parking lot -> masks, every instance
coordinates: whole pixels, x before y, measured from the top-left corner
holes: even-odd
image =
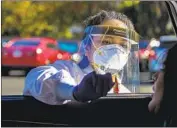
[[[2,76],[2,95],[21,95],[23,91],[25,76],[24,77],[23,72],[19,71],[12,71],[11,74],[11,76]],[[152,83],[148,83],[149,75],[149,73],[147,72],[143,73],[142,72],[140,76],[141,80],[142,81],[146,81],[144,82],[140,85],[140,89],[139,87],[141,93],[151,93],[152,91]]]

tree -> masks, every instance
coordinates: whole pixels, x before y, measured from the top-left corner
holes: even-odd
[[[145,39],[149,39],[154,37],[158,38],[160,36],[164,34],[173,34],[173,30],[170,24],[169,19],[168,13],[164,4],[164,2],[142,2],[135,0],[137,1],[100,1],[78,1],[73,3],[72,1],[41,1],[2,1],[2,33],[8,33],[10,34],[19,33],[20,36],[49,36],[57,38],[73,38],[75,37],[80,38],[83,34],[77,35],[73,35],[69,29],[74,25],[78,25],[83,26],[82,21],[88,17],[88,16],[93,15],[103,9],[106,10],[113,10],[124,13],[132,20],[138,33]]]

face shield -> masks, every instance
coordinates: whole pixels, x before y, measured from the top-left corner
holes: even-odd
[[[90,64],[95,71],[99,74],[111,73],[113,77],[115,75],[118,79],[119,83],[123,84],[132,92],[137,92],[137,87],[139,84],[139,70],[138,49],[139,51],[138,42],[139,37],[138,35],[135,31],[127,29],[125,29],[117,27],[109,26],[98,25],[94,26],[90,26],[85,29],[85,37],[82,41],[79,50],[78,54],[75,57],[77,61],[81,61],[86,52],[89,54],[89,58]]]

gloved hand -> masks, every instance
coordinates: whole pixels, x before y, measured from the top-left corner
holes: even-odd
[[[81,102],[85,102],[90,100],[94,100],[99,98],[103,96],[106,96],[108,91],[113,87],[114,83],[112,81],[112,77],[110,73],[108,73],[104,75],[96,74],[96,72],[92,72],[88,74],[83,78],[83,79],[79,85],[74,87],[73,91],[73,95],[76,100]]]

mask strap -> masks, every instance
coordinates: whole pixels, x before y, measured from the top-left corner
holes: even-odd
[[[91,36],[89,36],[95,49],[98,50],[98,49],[95,45],[93,40]],[[105,33],[104,32],[104,36],[102,37],[101,44],[105,36],[109,29],[109,25]],[[93,29],[93,28],[92,27],[92,29]]]
[[[105,33],[104,34],[103,39],[102,37],[101,44],[105,36],[109,29],[109,25]]]
[[[95,45],[91,36],[90,34],[89,37],[93,45],[96,50],[98,49]]]

